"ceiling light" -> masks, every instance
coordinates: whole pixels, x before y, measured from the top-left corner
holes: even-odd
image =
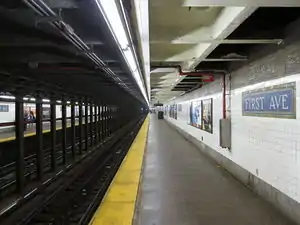
[[[1,95],[0,98],[5,99],[15,99],[15,97],[13,96]]]
[[[125,58],[134,78],[138,85],[144,97],[148,104],[149,104],[145,89],[145,88],[141,79],[141,75],[138,69],[137,63],[133,53],[132,47],[129,42],[124,25],[123,26],[122,20],[115,1],[113,0],[95,0],[102,14],[105,16],[106,22],[108,25],[114,38],[118,44],[121,51],[124,57]]]

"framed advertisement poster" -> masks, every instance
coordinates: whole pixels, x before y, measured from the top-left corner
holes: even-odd
[[[211,99],[207,99],[202,101],[202,109],[203,107],[202,114],[202,128],[205,132],[206,131],[210,133],[213,133],[213,119],[212,108],[213,100]]]
[[[201,129],[202,125],[202,101],[194,101],[190,103],[190,110],[189,118],[190,116],[189,123],[190,125],[198,128]]]

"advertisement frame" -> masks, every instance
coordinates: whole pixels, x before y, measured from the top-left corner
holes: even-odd
[[[213,132],[213,98],[207,98],[209,99],[197,100],[191,101],[188,107],[189,107],[189,113],[188,124],[191,126],[196,128],[207,132],[212,134]],[[199,106],[199,104],[201,108],[200,113],[201,113],[200,117],[201,124],[197,125],[192,123],[194,115],[193,116],[193,111],[195,110],[194,106],[195,107]],[[211,118],[209,118],[209,123],[210,129],[207,129],[205,122],[208,121],[204,119],[205,115],[204,108],[204,103],[205,105],[207,101],[210,105],[210,109],[208,110],[210,115],[206,115]],[[196,104],[197,106],[194,105]]]

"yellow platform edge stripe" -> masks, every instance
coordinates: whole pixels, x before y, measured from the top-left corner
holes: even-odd
[[[3,138],[1,138],[0,141],[0,143],[6,142],[10,141],[15,140],[15,136],[11,136],[13,137]],[[23,136],[26,137],[35,136],[36,134],[36,132],[30,132],[32,133],[28,133]],[[49,129],[45,130],[44,129],[43,133],[48,133],[52,131]],[[56,131],[57,129],[57,131],[62,129],[62,127],[60,126],[58,127],[57,127]],[[79,124],[78,121],[75,125],[76,126],[80,125]],[[67,125],[67,128],[70,128],[71,126],[72,125]]]
[[[144,155],[147,139],[149,123],[149,115],[145,120],[130,148],[107,191],[101,203],[90,222],[89,225],[131,225],[133,220],[135,208],[138,192],[141,174]]]

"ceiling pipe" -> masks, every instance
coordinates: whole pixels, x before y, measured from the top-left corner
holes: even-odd
[[[180,76],[196,76],[203,77],[202,80],[202,82],[212,82],[214,81],[214,77],[208,70],[207,74],[206,72],[197,71],[183,72],[182,69],[181,65],[163,65],[161,66],[150,66],[153,68],[173,68],[178,69],[179,75]]]
[[[183,75],[202,76],[209,76],[209,80],[208,78],[207,81],[203,80],[203,82],[210,82],[214,81],[214,78],[212,74],[204,74],[203,72],[219,73],[222,74],[222,115],[223,119],[225,119],[227,118],[226,107],[227,103],[226,102],[226,75],[229,74],[228,71],[224,70],[209,70],[201,72],[197,71],[191,72],[183,72],[181,66],[179,65],[168,65],[164,66],[152,66],[152,68],[177,68],[179,73],[179,75]],[[195,90],[197,88],[194,88],[189,91],[188,92]],[[183,93],[183,94],[187,93],[187,92]],[[201,84],[200,88],[202,86]]]
[[[50,21],[49,24],[56,29],[69,41],[78,49],[83,52],[85,56],[91,60],[99,68],[103,70],[106,74],[108,76],[118,83],[120,82],[120,80],[106,64],[86,45],[74,31],[70,26],[63,21],[59,19],[56,21]],[[55,12],[41,0],[22,0],[25,4],[39,15],[43,17],[48,17],[59,18]],[[128,91],[129,89],[125,84],[124,85],[120,85],[122,88]],[[137,98],[135,94],[130,91],[129,91],[133,96]],[[139,100],[143,102],[140,98]]]
[[[105,66],[105,63],[91,51],[91,49],[79,38],[67,24],[62,21],[52,21],[50,24],[55,28],[66,38],[76,47],[81,51],[83,51],[85,55],[93,61],[98,67],[102,67]],[[41,0],[23,0],[25,3],[37,13],[41,16],[48,17],[58,17],[54,11],[50,8]],[[105,72],[108,72],[105,68],[104,69]]]

